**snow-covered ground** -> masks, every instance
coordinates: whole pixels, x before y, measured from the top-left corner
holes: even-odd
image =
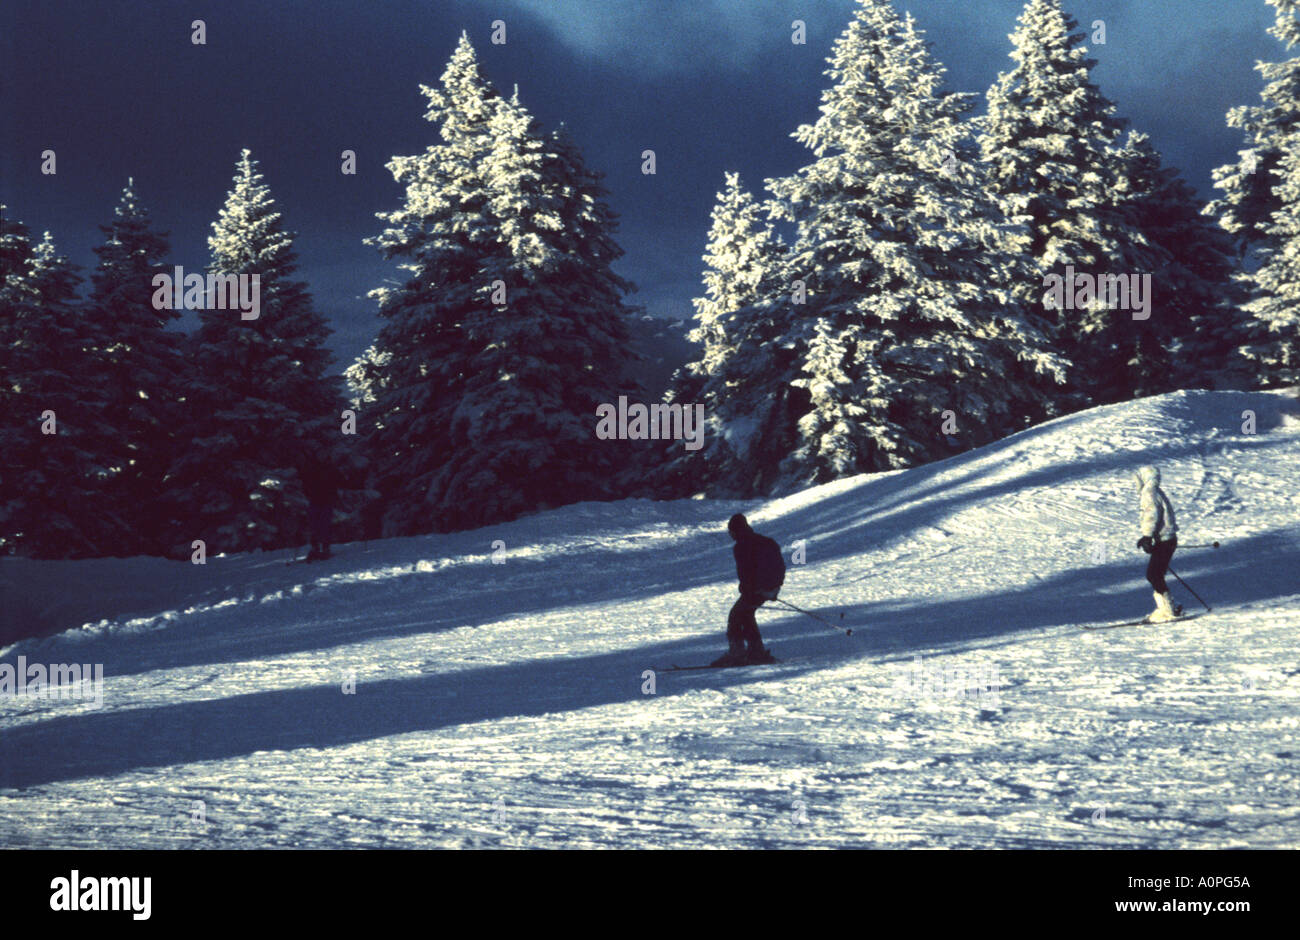
[[[6,648],[0,663],[103,663],[104,704],[0,697],[0,845],[56,847],[704,847],[708,846],[1141,847],[1300,847],[1300,652],[1300,411],[1294,393],[1186,392],[1084,412],[937,465],[838,482],[770,502],[583,503],[477,532],[346,545],[330,563],[291,566],[268,554],[213,559],[204,567],[145,559],[0,563],[7,606],[85,626]],[[735,670],[645,671],[715,657],[735,590],[725,519],[737,509],[787,547],[806,539],[806,565],[791,565],[783,597],[854,629],[849,637],[796,613],[764,607],[758,623],[782,665]],[[1187,544],[1220,539],[1222,549],[1180,549],[1173,566],[1216,609],[1176,624],[1084,631],[1082,624],[1139,618],[1153,607],[1137,549],[1135,466],[1158,462]],[[1257,433],[1242,433],[1244,410],[1256,413]],[[1176,600],[1199,606],[1171,579]]]

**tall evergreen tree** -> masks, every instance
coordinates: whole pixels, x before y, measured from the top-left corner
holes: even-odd
[[[388,166],[407,193],[401,208],[378,215],[389,227],[371,241],[410,274],[402,286],[375,290],[384,324],[371,351],[353,374],[375,400],[371,415],[372,465],[386,502],[386,532],[402,533],[462,528],[513,517],[521,512],[609,493],[605,480],[618,462],[616,442],[594,440],[596,406],[630,390],[625,379],[628,335],[622,296],[633,288],[609,268],[622,252],[613,239],[616,219],[604,201],[606,191],[564,133],[544,134],[516,97],[504,100],[481,74],[470,41],[463,33],[437,88],[421,86],[429,104],[425,117],[438,126],[441,142],[416,155],[394,157]]]
[[[1157,258],[1134,225],[1133,211],[1125,201],[1124,165],[1117,151],[1125,123],[1089,76],[1096,61],[1088,57],[1077,21],[1062,9],[1061,0],[1028,0],[1012,38],[1015,67],[1000,76],[987,95],[988,113],[982,121],[981,147],[993,189],[1007,217],[1025,222],[1031,232],[1027,251],[1035,266],[1032,287],[1039,304],[1044,304],[1044,279],[1050,275],[1066,276],[1068,266],[1089,277],[1151,273]],[[1110,310],[1097,298],[1077,310],[1064,303],[1055,311],[1060,352],[1072,363],[1066,407],[1130,398],[1144,370],[1160,375],[1166,363],[1133,358],[1135,348],[1159,349],[1135,343],[1135,322],[1128,311]]]
[[[31,288],[26,284],[27,268],[31,260],[31,230],[10,215],[8,205],[0,204],[0,356],[4,356],[4,377],[17,373],[22,351],[21,340],[26,324],[22,320]],[[16,399],[17,392],[12,382],[0,382],[0,419],[7,430],[17,414]],[[4,467],[5,454],[13,455],[14,447],[6,446],[0,449],[0,467]]]
[[[1242,129],[1246,144],[1237,163],[1218,168],[1214,174],[1215,184],[1224,194],[1205,208],[1236,240],[1241,266],[1236,280],[1252,299],[1242,308],[1248,319],[1230,335],[1239,340],[1248,385],[1267,385],[1295,381],[1297,318],[1293,305],[1296,223],[1296,174],[1295,154],[1300,147],[1300,56],[1283,61],[1257,64],[1265,82],[1260,105],[1233,108],[1228,115],[1228,125]],[[1276,10],[1275,23],[1268,31],[1290,51],[1300,44],[1300,0],[1267,0]]]
[[[793,320],[788,305],[778,304],[769,310],[755,306],[765,298],[780,294],[785,247],[770,222],[763,221],[767,211],[741,184],[738,173],[727,173],[712,213],[703,273],[704,295],[693,300],[696,324],[687,338],[700,345],[699,359],[687,363],[675,376],[670,400],[687,405],[703,403],[707,422],[704,448],[693,453],[670,447],[664,479],[670,493],[690,493],[723,489],[744,493],[759,491],[772,481],[764,479],[765,461],[754,462],[748,448],[754,438],[770,440],[784,426],[764,378],[792,365],[792,354],[773,345]],[[776,367],[772,359],[786,360]]]
[[[787,293],[805,283],[808,300],[775,346],[793,351],[787,371],[764,378],[787,420],[796,420],[794,449],[780,464],[781,487],[820,482],[852,473],[906,466],[987,441],[1019,425],[1037,391],[1022,379],[1027,373],[1060,378],[1062,367],[1032,315],[1014,303],[1006,287],[1017,280],[1017,250],[1023,238],[988,197],[965,121],[973,107],[972,97],[944,90],[944,75],[911,17],[900,17],[888,0],[861,0],[853,21],[835,44],[818,121],[794,133],[818,158],[793,176],[768,182],[778,215],[794,223],[798,234],[778,279]],[[766,435],[749,445],[756,460],[778,460],[787,453],[778,438]],[[760,300],[753,316],[769,316],[795,298],[785,293]]]
[[[1122,152],[1124,193],[1136,229],[1142,233],[1156,261],[1151,273],[1154,295],[1149,320],[1134,322],[1127,336],[1137,395],[1149,395],[1186,387],[1211,388],[1236,382],[1242,363],[1237,351],[1243,339],[1243,319],[1237,306],[1245,299],[1233,279],[1236,263],[1232,242],[1226,233],[1204,215],[1196,193],[1175,168],[1164,166],[1160,155],[1145,134],[1131,131]]]
[[[6,549],[45,558],[87,556],[106,552],[115,528],[105,514],[101,493],[109,470],[100,458],[112,433],[104,420],[104,385],[90,367],[89,350],[97,340],[78,296],[79,274],[66,258],[59,254],[48,231],[34,248],[22,223],[6,220],[0,233],[0,257],[4,278],[0,307],[4,343],[0,348],[0,374],[5,375],[0,400],[0,481],[0,540]]]
[[[691,373],[708,376],[716,374],[734,348],[742,330],[741,324],[735,322],[736,312],[770,293],[772,273],[779,265],[784,246],[770,223],[763,223],[764,209],[741,184],[739,174],[726,173],[724,190],[717,195],[717,202],[711,215],[711,226],[704,261],[707,266],[703,274],[704,296],[694,299],[696,325],[688,337],[702,346],[701,358],[687,367]]]
[[[1217,168],[1214,172],[1215,185],[1224,193],[1205,208],[1207,214],[1218,218],[1223,228],[1233,235],[1241,257],[1257,246],[1270,246],[1273,242],[1274,213],[1280,209],[1282,201],[1277,191],[1277,171],[1285,152],[1300,129],[1300,55],[1282,61],[1256,64],[1265,82],[1260,105],[1232,107],[1227,116],[1227,124],[1242,131],[1246,143],[1236,163]],[[1276,11],[1275,22],[1268,32],[1290,51],[1300,42],[1300,0],[1266,0]]]
[[[1279,179],[1274,191],[1280,204],[1263,230],[1268,245],[1261,249],[1261,266],[1244,278],[1254,290],[1254,296],[1244,309],[1252,317],[1243,352],[1253,370],[1256,382],[1262,385],[1288,385],[1300,383],[1300,136],[1291,136],[1273,172]]]
[[[93,289],[89,308],[102,340],[92,351],[92,368],[106,383],[108,417],[116,430],[104,459],[111,465],[112,481],[109,498],[114,518],[129,521],[117,538],[116,554],[134,551],[163,552],[161,514],[157,500],[182,421],[182,411],[176,399],[181,371],[181,333],[167,330],[168,322],[180,316],[180,311],[153,306],[154,276],[167,270],[161,264],[170,252],[166,234],[154,231],[150,215],[135,193],[133,180],[128,180],[110,225],[100,226],[106,241],[94,249],[101,260],[92,276]]]
[[[234,184],[209,237],[210,275],[259,278],[260,313],[256,319],[244,320],[239,309],[218,309],[212,296],[199,313],[200,325],[187,344],[190,375],[185,385],[187,446],[174,460],[164,486],[177,523],[170,534],[172,551],[188,552],[191,540],[204,539],[210,551],[242,551],[294,545],[305,506],[293,470],[301,441],[324,442],[338,429],[342,410],[341,379],[327,374],[332,357],[323,344],[331,331],[313,304],[305,283],[291,278],[297,267],[293,233],[286,229],[270,190],[247,148],[237,162]]]
[[[0,376],[5,377],[0,383],[0,547],[7,554],[22,550],[38,532],[39,514],[29,507],[30,496],[24,493],[38,455],[40,413],[31,397],[31,386],[24,377],[37,368],[36,358],[40,349],[33,341],[39,308],[29,277],[32,258],[31,234],[27,226],[11,216],[6,205],[0,204]]]

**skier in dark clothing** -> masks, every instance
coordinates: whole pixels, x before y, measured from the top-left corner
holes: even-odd
[[[297,469],[303,490],[308,502],[308,516],[311,544],[307,562],[331,558],[330,543],[330,530],[334,507],[340,482],[339,476],[325,448],[308,448]]]
[[[775,662],[774,658],[764,647],[757,627],[755,612],[766,601],[776,599],[784,579],[785,567],[779,545],[772,539],[755,532],[741,513],[729,519],[728,530],[735,543],[733,548],[739,585],[740,596],[729,612],[727,634],[729,651],[711,665],[720,666]]]

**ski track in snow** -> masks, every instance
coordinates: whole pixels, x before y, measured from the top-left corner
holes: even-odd
[[[7,591],[34,610],[95,611],[80,628],[6,648],[0,662],[104,663],[104,708],[63,700],[0,698],[0,845],[8,847],[1128,847],[1300,847],[1297,756],[1300,598],[1300,412],[1292,392],[1186,392],[1083,412],[939,464],[835,482],[776,500],[583,503],[475,532],[344,545],[331,562],[288,567],[274,554],[211,558],[204,567],[144,559],[0,563]],[[725,520],[738,509],[785,547],[806,538],[807,565],[791,566],[783,597],[855,629],[850,638],[785,609],[763,607],[759,628],[785,664],[747,669],[655,673],[655,694],[642,694],[646,669],[706,662],[718,653],[735,589]],[[1140,618],[1152,605],[1136,540],[1135,467],[1159,463],[1186,544],[1220,539],[1223,549],[1180,549],[1173,564],[1216,609],[1184,623],[1085,632],[1082,625]],[[975,695],[908,686],[908,677],[949,675],[993,679]],[[1260,416],[1257,435],[1239,433],[1244,408]],[[1171,577],[1173,593],[1193,612],[1197,602]],[[492,540],[506,542],[506,563],[493,565]]]

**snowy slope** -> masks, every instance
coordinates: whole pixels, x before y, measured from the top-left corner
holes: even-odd
[[[211,559],[206,567],[143,559],[5,563],[6,600],[65,619],[92,610],[83,627],[4,649],[0,662],[103,663],[104,707],[59,700],[0,698],[0,845],[66,847],[595,846],[1300,847],[1300,651],[1300,484],[1300,409],[1291,393],[1186,392],[1087,411],[937,465],[837,482],[765,504],[708,502],[580,504],[477,532],[346,545],[330,563],[291,566],[267,554]],[[784,664],[740,670],[654,673],[654,694],[645,694],[647,668],[706,662],[722,648],[726,611],[735,594],[725,519],[738,508],[785,546],[806,539],[807,565],[791,567],[783,597],[855,628],[851,638],[794,613],[764,607],[759,627]],[[1180,550],[1173,565],[1216,611],[1167,626],[1085,631],[1080,624],[1140,617],[1152,607],[1136,537],[1135,466],[1159,462],[1187,544],[1220,539],[1222,549]],[[1257,413],[1257,434],[1241,433],[1245,409]],[[493,564],[493,540],[505,542],[504,564]],[[1172,580],[1176,600],[1198,605]]]

